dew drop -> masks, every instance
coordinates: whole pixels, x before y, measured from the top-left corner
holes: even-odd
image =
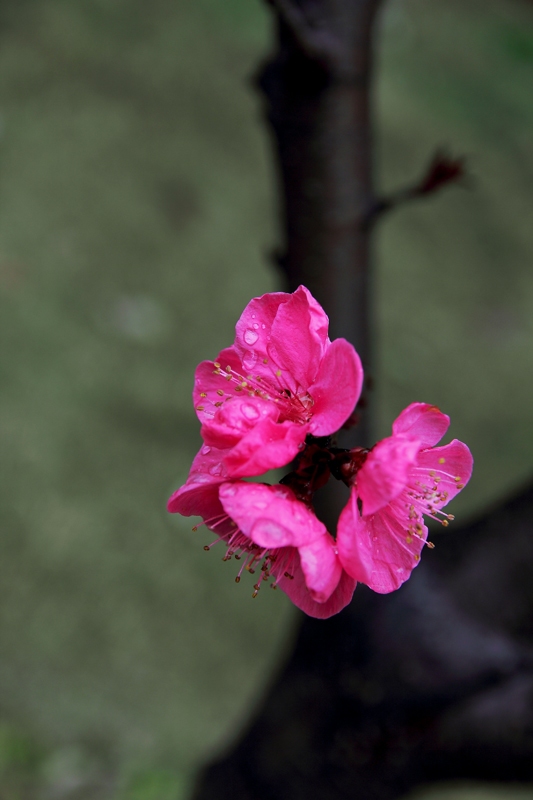
[[[253,323],[253,328],[257,330],[259,328],[259,324],[257,323]]]
[[[195,475],[190,478],[190,482],[195,483],[208,483],[209,481],[209,476],[204,473],[200,473],[196,475]]]
[[[282,542],[286,539],[287,533],[286,529],[284,527],[273,520],[265,519],[258,519],[254,525],[254,534],[257,534],[258,536],[267,537],[270,542],[270,546],[277,546],[278,542]]]
[[[257,501],[254,503],[254,507],[259,510],[262,510],[266,509],[268,504],[264,501]]]
[[[266,325],[264,322],[261,326],[261,327],[263,330],[266,329]]]
[[[253,320],[254,319],[256,318],[256,315],[254,314],[251,315]]]
[[[255,344],[257,341],[259,337],[257,333],[253,330],[249,329],[247,329],[244,334],[244,340],[247,344],[251,346]]]
[[[250,403],[243,403],[241,406],[241,410],[244,416],[249,420],[256,420],[260,415],[260,413],[256,407]]]
[[[220,493],[224,495],[225,496],[234,496],[236,493],[236,489],[234,486],[230,485],[229,486],[225,486],[223,492]]]
[[[256,353],[252,351],[246,351],[243,356],[242,361],[243,367],[247,370],[251,370],[254,366],[257,359]],[[257,336],[256,333],[252,335]],[[250,333],[254,333],[251,330]]]
[[[212,466],[208,469],[208,471],[211,475],[216,476],[221,475],[222,471],[222,465],[223,464],[219,463]]]
[[[204,445],[201,450],[202,454],[206,455],[210,453],[211,451],[211,447]]]

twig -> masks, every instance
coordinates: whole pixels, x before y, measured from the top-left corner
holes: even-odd
[[[370,227],[384,214],[409,201],[432,194],[453,183],[465,185],[465,179],[467,175],[465,167],[465,159],[461,157],[454,157],[442,150],[438,150],[433,157],[422,179],[389,195],[377,199],[365,215],[364,220],[365,227]]]

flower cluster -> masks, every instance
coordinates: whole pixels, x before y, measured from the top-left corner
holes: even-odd
[[[214,362],[202,362],[196,370],[193,397],[204,443],[193,464],[186,483],[169,499],[168,510],[185,515],[200,516],[217,539],[205,549],[220,541],[226,545],[224,560],[242,561],[235,580],[239,582],[244,571],[257,575],[253,596],[265,581],[283,590],[298,607],[313,617],[327,618],[349,604],[358,580],[382,594],[400,587],[417,564],[428,534],[423,514],[446,524],[453,517],[441,510],[465,486],[472,472],[472,458],[467,446],[457,440],[435,448],[449,426],[449,418],[432,405],[414,402],[394,421],[392,435],[370,448],[341,449],[332,444],[332,437],[351,416],[360,396],[363,379],[361,362],[353,346],[344,339],[329,340],[327,315],[303,285],[292,294],[272,292],[249,302],[237,324],[234,345],[222,351]],[[333,476],[350,487],[350,498],[339,519],[334,537],[314,513],[313,496]],[[276,486],[246,480],[292,463],[293,469]]]

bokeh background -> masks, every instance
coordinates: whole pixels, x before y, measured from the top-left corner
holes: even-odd
[[[200,439],[190,400],[194,366],[232,342],[234,323],[250,297],[283,287],[269,256],[279,244],[272,152],[252,77],[274,44],[267,4],[250,0],[7,0],[0,5],[0,288],[1,374],[0,589],[0,800],[184,800],[197,767],[234,741],[289,645],[298,618],[283,594],[263,591],[255,601],[245,580],[235,586],[232,564],[222,564],[217,549],[205,554],[206,534],[191,532],[191,521],[166,515],[166,497],[184,480]],[[382,222],[376,238],[377,433],[386,435],[393,417],[413,399],[435,403],[452,416],[451,435],[470,443],[476,462],[474,478],[454,509],[464,520],[481,512],[533,475],[533,3],[520,0],[387,0],[377,41],[376,110],[376,172],[383,191],[418,178],[438,145],[468,157],[469,188],[453,187],[424,202],[404,207]],[[533,788],[516,791],[469,787],[431,795],[440,800],[491,800],[496,797],[533,798]]]

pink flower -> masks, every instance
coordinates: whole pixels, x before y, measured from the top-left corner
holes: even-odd
[[[259,570],[258,579],[254,586],[253,596],[257,595],[262,583],[274,579],[273,586],[279,586],[297,606],[311,616],[325,618],[337,613],[351,600],[357,582],[342,569],[334,539],[308,506],[297,499],[291,489],[283,485],[271,486],[238,480],[228,481],[223,461],[225,452],[205,445],[195,458],[187,482],[169,499],[168,510],[188,516],[197,515],[202,517],[206,526],[216,534],[217,539],[205,549],[222,540],[226,545],[225,561],[234,558],[243,562],[235,579],[238,583],[244,570],[252,574]]]
[[[464,486],[470,479],[473,461],[468,447],[457,439],[442,447],[434,447],[445,433],[449,425],[449,418],[434,406],[414,402],[400,414],[393,424],[393,435],[379,442],[369,452],[354,476],[350,499],[340,516],[337,535],[339,555],[344,568],[355,580],[366,584],[376,592],[385,593],[395,590],[409,577],[412,570],[419,562],[421,550],[426,542],[428,531],[423,518],[424,514],[446,526],[453,517],[441,510]]]
[[[473,461],[467,446],[456,440],[445,446],[435,447],[448,428],[449,418],[433,406],[414,402],[394,421],[392,435],[376,444],[371,450],[339,448],[330,437],[351,420],[362,388],[363,371],[356,351],[345,339],[329,340],[327,315],[304,286],[292,294],[272,293],[251,300],[237,323],[234,344],[220,353],[216,362],[204,361],[196,371],[193,396],[204,444],[194,461],[186,483],[169,499],[168,510],[188,516],[198,515],[226,548],[224,559],[242,561],[236,579],[238,583],[244,570],[257,575],[253,596],[266,581],[280,587],[297,606],[313,617],[326,618],[348,605],[358,580],[383,594],[400,587],[417,564],[428,534],[424,514],[447,525],[452,516],[441,510],[469,480]],[[339,519],[336,541],[314,513],[313,498],[332,476],[351,487],[350,499]],[[292,463],[291,471],[275,486],[242,480]]]
[[[360,359],[352,345],[343,339],[328,340],[328,317],[306,288],[301,286],[293,294],[271,293],[252,300],[245,309],[236,326],[236,338],[233,346],[222,351],[215,362],[202,362],[196,372],[193,399],[202,427],[201,433],[206,445],[227,450],[222,460],[231,477],[255,476],[290,463],[304,444],[307,435],[322,437],[337,432],[353,411],[361,391],[363,375]]]

